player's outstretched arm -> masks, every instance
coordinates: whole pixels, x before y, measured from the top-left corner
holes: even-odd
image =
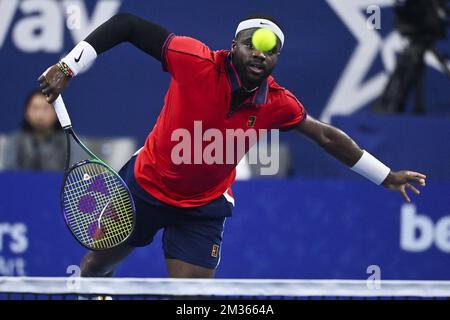
[[[117,14],[101,25],[76,46],[68,55],[56,64],[48,68],[38,79],[42,91],[47,97],[47,101],[50,103],[54,102],[58,96],[67,87],[69,80],[91,64],[97,57],[97,56],[123,42],[128,42],[161,62],[161,54],[164,43],[170,33],[163,27],[130,14]]]
[[[331,155],[347,165],[353,170],[379,185],[381,184],[390,190],[397,191],[401,193],[406,202],[411,202],[406,190],[407,189],[418,195],[420,192],[413,184],[425,186],[425,182],[426,176],[417,172],[404,170],[395,172],[383,164],[369,153],[361,148],[345,133],[341,130],[328,124],[322,122],[308,115],[295,129],[315,141],[326,151]]]

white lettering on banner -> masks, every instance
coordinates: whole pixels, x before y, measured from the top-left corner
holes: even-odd
[[[28,246],[28,239],[26,235],[27,231],[27,226],[22,223],[16,223],[12,224],[8,223],[0,223],[0,253],[5,249],[6,242],[8,246],[8,249],[13,253],[18,254],[23,253],[27,250]]]
[[[25,260],[21,258],[12,258],[10,259],[0,256],[0,276],[24,276],[26,275],[25,268]]]
[[[85,0],[67,0],[63,1],[43,0],[0,0],[0,50],[3,46],[8,32],[12,29],[12,40],[15,46],[20,50],[29,53],[44,51],[42,52],[56,53],[61,52],[63,47],[65,20],[73,28],[68,28],[75,44],[82,40],[99,25],[118,12],[121,5],[121,0],[101,0],[97,2],[90,19],[85,4]],[[18,20],[14,27],[12,26],[14,17],[19,10],[25,16]],[[79,19],[78,23],[74,23],[74,17],[73,13],[75,8]]]
[[[26,251],[28,247],[28,239],[26,235],[27,231],[27,227],[26,225],[21,223],[16,223],[11,229],[10,235],[12,239],[12,241],[10,245],[10,249],[12,252],[17,254],[22,253]]]
[[[58,3],[46,0],[28,0],[22,2],[20,8],[23,14],[29,16],[18,21],[12,33],[13,41],[20,50],[30,53],[39,51],[50,52],[58,52],[62,50],[63,44],[63,32],[62,25],[63,17],[61,16]],[[37,15],[34,13],[40,13]]]
[[[429,216],[417,214],[417,208],[412,204],[406,204],[401,207],[400,236],[400,246],[403,250],[413,252],[422,252],[430,248],[435,243],[437,248],[446,253],[450,253],[450,216],[443,217],[436,222],[436,226],[435,227],[433,221]]]
[[[0,0],[0,48],[2,47],[7,34],[8,29],[11,24],[14,17],[14,13],[16,12],[18,4],[18,0],[10,0],[12,1],[4,0]]]
[[[1,253],[7,250],[14,254],[24,254],[28,248],[29,243],[27,235],[27,226],[23,223],[0,223],[0,253]],[[0,275],[7,276],[22,276],[26,275],[25,268],[25,260],[21,257],[13,257],[15,258],[0,255]]]

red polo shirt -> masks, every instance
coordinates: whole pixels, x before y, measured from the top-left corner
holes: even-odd
[[[242,155],[234,157],[233,163],[226,162],[227,142],[227,129],[242,129],[245,134],[247,130],[276,129],[286,130],[296,125],[305,118],[306,112],[303,106],[292,93],[278,85],[270,75],[238,111],[230,112],[231,92],[239,88],[241,84],[233,65],[230,52],[225,50],[213,51],[200,41],[188,37],[176,36],[172,34],[168,38],[163,48],[162,60],[163,68],[170,73],[172,77],[170,85],[164,100],[164,105],[155,125],[148,137],[143,148],[138,155],[135,167],[135,176],[140,186],[150,194],[161,201],[179,207],[191,207],[204,205],[225,193],[231,194],[231,186],[235,178],[235,168]],[[206,134],[209,128],[224,135],[223,147],[224,161],[203,161],[202,156],[208,146],[215,140]],[[186,149],[180,151],[180,142],[191,145],[191,155],[185,153]],[[191,160],[181,163],[177,160],[173,161],[174,149],[176,154]],[[245,153],[251,147],[250,143],[245,143]],[[181,139],[190,133],[191,140]],[[217,150],[212,155],[218,155]]]

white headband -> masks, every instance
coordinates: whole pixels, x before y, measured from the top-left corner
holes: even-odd
[[[236,30],[235,37],[238,33],[243,30],[254,28],[266,28],[270,30],[275,33],[275,35],[279,38],[281,43],[281,47],[283,47],[284,41],[284,35],[282,31],[276,24],[269,20],[265,19],[256,18],[254,19],[245,20],[241,22],[240,22]]]

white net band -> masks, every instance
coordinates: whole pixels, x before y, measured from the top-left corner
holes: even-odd
[[[0,277],[0,293],[12,292],[17,293],[56,294],[72,294],[136,295],[202,296],[279,296],[302,297],[313,296],[356,297],[450,297],[450,281],[412,281],[382,280],[378,282],[362,280],[286,280],[252,279],[175,279],[143,278],[77,278],[73,277],[65,278],[25,277]]]

